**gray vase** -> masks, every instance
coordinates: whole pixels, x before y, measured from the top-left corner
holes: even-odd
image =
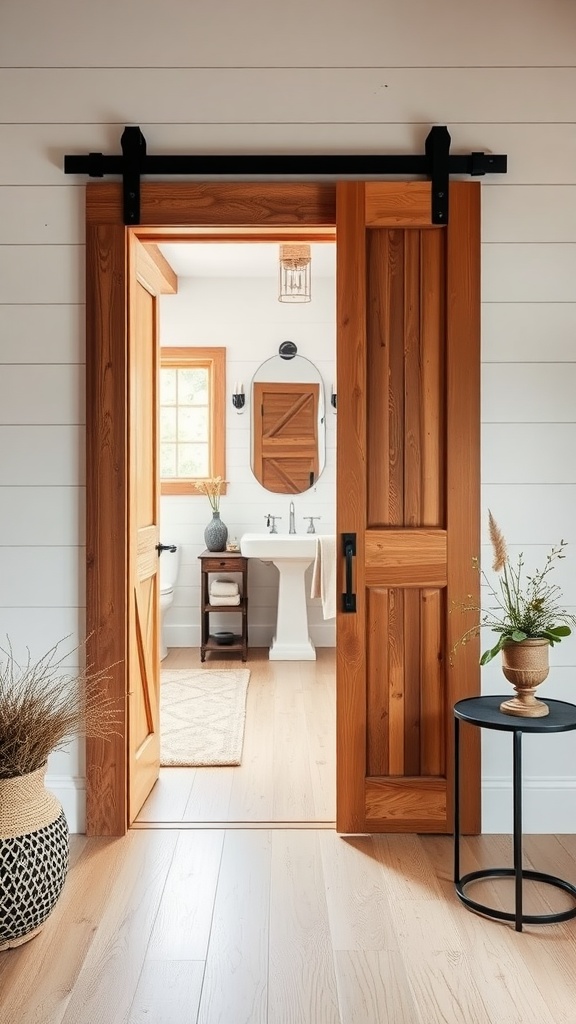
[[[212,520],[205,529],[204,536],[207,550],[212,551],[221,551],[225,550],[228,537],[228,530],[225,524],[221,521],[219,511],[214,511]]]

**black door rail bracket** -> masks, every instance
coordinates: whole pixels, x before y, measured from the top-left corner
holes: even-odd
[[[313,176],[343,176],[361,178],[406,175],[422,176],[432,181],[432,224],[448,224],[450,174],[480,176],[490,173],[507,173],[507,156],[474,152],[467,155],[450,155],[451,138],[446,126],[432,126],[425,143],[425,153],[421,155],[374,154],[370,155],[207,155],[178,155],[156,156],[147,154],[146,139],[138,126],[126,126],[121,137],[122,155],[105,155],[95,152],[84,155],[64,155],[64,174],[86,174],[91,177],[122,176],[124,221],[127,226],[140,224],[140,184],[142,175],[247,176],[296,176],[303,179]]]

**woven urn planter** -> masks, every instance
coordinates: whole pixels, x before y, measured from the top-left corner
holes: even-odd
[[[44,787],[45,766],[29,774],[0,780],[0,950],[20,945],[36,935],[53,909],[63,887],[68,867],[69,834],[66,819],[59,801]]]
[[[518,695],[502,703],[499,708],[503,713],[524,717],[543,717],[549,714],[548,706],[534,696],[534,689],[547,678],[549,671],[549,642],[545,639],[529,639],[519,642],[511,642],[502,647],[502,667],[504,676],[511,682]]]

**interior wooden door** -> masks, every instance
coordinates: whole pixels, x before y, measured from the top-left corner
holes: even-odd
[[[343,534],[354,535],[355,555],[350,555],[355,611],[339,610],[337,626],[337,829],[342,832],[448,832],[452,830],[452,708],[455,700],[480,692],[477,645],[461,648],[451,665],[450,651],[463,628],[459,615],[450,616],[451,603],[478,593],[478,578],[470,555],[479,551],[479,321],[480,190],[477,183],[453,183],[450,187],[450,216],[447,228],[430,223],[430,186],[423,183],[348,183],[337,186],[338,418],[338,534],[341,590],[345,579]],[[467,735],[465,782],[465,831],[480,830],[479,746],[477,736]]]
[[[132,235],[129,250],[129,282],[128,353],[129,364],[128,445],[129,462],[128,471],[130,501],[128,505],[128,570],[127,591],[129,636],[128,657],[128,792],[128,822],[134,820],[158,777],[160,761],[160,733],[159,710],[160,701],[159,614],[159,498],[160,492],[158,427],[159,341],[159,295],[174,290],[163,272],[162,258],[154,246],[146,248]]]
[[[255,382],[253,386],[253,397],[255,409],[260,411],[259,419],[255,414],[255,422],[260,422],[260,429],[255,431],[253,466],[255,476],[264,487],[276,493],[300,493],[312,487],[319,473],[318,437],[319,384],[315,383],[279,382]]]

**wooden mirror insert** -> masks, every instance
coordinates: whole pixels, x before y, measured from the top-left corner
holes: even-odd
[[[251,426],[252,430],[251,467],[254,475],[261,485],[271,492],[290,494],[302,493],[315,485],[325,465],[325,401],[322,377],[312,362],[296,354],[285,357],[281,354],[265,361],[254,374],[251,387]],[[293,345],[285,341],[280,347]]]

